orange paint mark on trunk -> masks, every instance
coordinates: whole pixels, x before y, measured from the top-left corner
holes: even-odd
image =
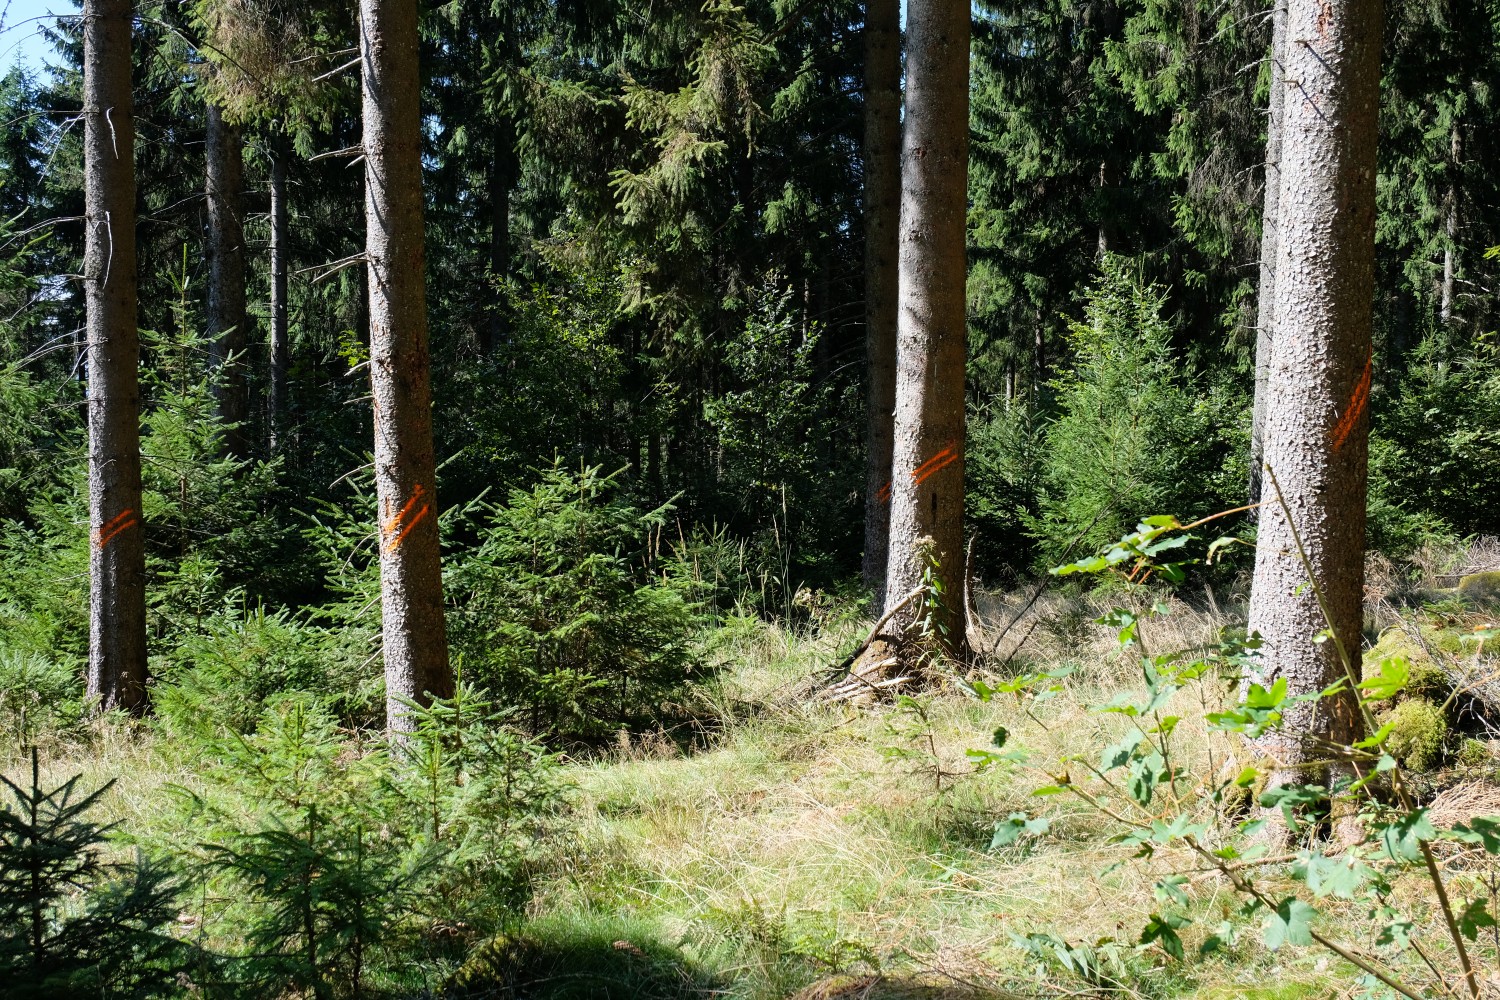
[[[394,553],[414,526],[431,512],[431,503],[424,503],[409,520],[407,516],[425,493],[423,486],[418,483],[412,495],[398,513],[391,517],[382,527],[382,533],[389,537],[384,546],[385,551]]]
[[[415,488],[413,494],[400,511],[388,519],[382,527],[383,533],[388,534],[394,531],[425,491],[420,483]]]
[[[135,510],[128,508],[98,528],[95,538],[95,547],[101,550],[123,532],[128,529],[139,524]]]
[[[1346,408],[1343,416],[1333,430],[1332,439],[1332,447],[1335,452],[1342,448],[1368,406],[1373,364],[1373,350],[1372,350],[1349,403]]]
[[[892,483],[888,481],[877,491],[876,498],[878,502],[885,503],[890,500]]]
[[[957,461],[959,456],[955,442],[949,442],[947,446],[910,473],[918,485],[933,475]]]

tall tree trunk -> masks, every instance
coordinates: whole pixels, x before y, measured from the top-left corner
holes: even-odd
[[[1264,457],[1287,502],[1283,510],[1272,479],[1264,485],[1249,627],[1263,636],[1259,669],[1262,678],[1285,677],[1291,694],[1315,693],[1344,676],[1341,651],[1358,670],[1361,640],[1372,328],[1376,148],[1382,12],[1380,0],[1326,0],[1291,4],[1286,36],[1285,93],[1276,285],[1276,333],[1265,416]],[[1321,740],[1348,746],[1362,729],[1354,697],[1347,689],[1342,696],[1288,708],[1283,729],[1265,739],[1264,747],[1279,767],[1272,782],[1310,780],[1293,769],[1322,758]],[[1317,641],[1331,621],[1333,641]],[[1298,537],[1311,567],[1300,561]],[[1327,608],[1329,623],[1320,610],[1319,594]]]
[[[1264,424],[1275,332],[1276,278],[1281,177],[1282,136],[1286,94],[1284,62],[1286,56],[1287,0],[1274,0],[1270,60],[1270,79],[1263,201],[1261,250],[1257,311],[1249,487],[1250,503],[1260,500],[1264,457]]]
[[[371,373],[373,403],[375,474],[380,515],[381,581],[388,728],[395,733],[409,731],[413,721],[403,701],[423,703],[453,694],[453,681],[446,638],[440,561],[425,295],[423,214],[419,116],[418,31],[416,0],[361,0],[361,35]]]
[[[289,362],[288,317],[288,270],[289,266],[287,184],[287,143],[278,136],[273,139],[270,179],[270,259],[271,281],[270,312],[270,346],[269,437],[270,449],[273,454],[279,449],[286,420],[287,398],[287,374]]]
[[[85,258],[88,358],[89,465],[91,545],[90,650],[86,695],[96,708],[143,712],[146,705],[146,662],[144,526],[141,498],[135,221],[134,129],[131,81],[132,3],[128,0],[86,0],[83,11],[84,33],[85,191],[87,216]]]
[[[865,323],[868,376],[867,401],[867,478],[865,508],[864,580],[876,593],[876,607],[883,606],[889,543],[889,505],[892,475],[898,294],[898,230],[901,202],[900,149],[900,0],[868,0],[866,7],[864,106]]]
[[[509,272],[510,244],[510,195],[514,179],[514,126],[510,116],[502,116],[495,130],[495,146],[489,176],[489,192],[491,212],[490,269],[494,282],[503,283]],[[488,356],[507,336],[508,328],[504,297],[497,292],[492,303],[489,318],[480,346],[481,354]]]
[[[248,457],[248,383],[245,371],[247,322],[243,228],[243,150],[240,129],[223,121],[222,109],[211,102],[207,107],[206,156],[206,198],[208,210],[208,250],[209,276],[207,328],[211,365],[218,377],[216,391],[219,418],[225,423],[225,450],[235,458]]]
[[[936,579],[941,584],[940,607],[933,612],[936,639],[951,655],[965,653],[964,603],[964,494],[966,303],[966,235],[970,10],[967,0],[911,0],[908,5],[906,110],[902,146],[902,188],[899,236],[900,299],[889,557],[886,598],[888,607],[921,585],[930,558],[937,562]],[[916,609],[908,609],[903,616],[909,623]]]
[[[1445,239],[1440,297],[1440,321],[1445,327],[1453,322],[1455,289],[1458,217],[1458,175],[1461,152],[1461,139],[1459,127],[1456,121],[1451,127],[1450,145],[1452,178],[1446,198]]]

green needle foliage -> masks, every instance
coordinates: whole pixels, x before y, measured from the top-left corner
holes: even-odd
[[[100,850],[113,826],[90,819],[111,784],[86,793],[78,789],[78,775],[49,790],[41,784],[39,754],[32,750],[29,784],[20,784],[0,775],[10,800],[0,809],[0,977],[6,996],[26,1000],[71,996],[142,997],[166,995],[176,989],[176,971],[186,960],[185,947],[168,933],[176,912],[178,885],[168,869],[140,858],[132,865],[105,862]]]

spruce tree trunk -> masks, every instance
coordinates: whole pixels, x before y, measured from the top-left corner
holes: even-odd
[[[1450,168],[1453,178],[1446,196],[1445,238],[1442,279],[1440,294],[1440,320],[1444,327],[1452,323],[1454,310],[1458,221],[1458,182],[1457,177],[1461,152],[1461,139],[1458,125],[1455,121],[1451,128],[1450,145]]]
[[[132,3],[128,0],[86,0],[84,7],[84,138],[86,222],[85,258],[88,360],[90,538],[90,652],[86,695],[96,710],[123,709],[140,714],[146,707],[146,660],[144,526],[141,501],[137,316],[133,97],[131,87]]]
[[[867,470],[863,575],[866,585],[875,590],[877,608],[883,605],[887,568],[895,402],[895,370],[898,294],[898,230],[901,202],[900,149],[900,0],[868,0],[866,7],[864,105],[865,322],[868,375],[867,402]]]
[[[423,214],[420,146],[417,0],[361,0],[361,34],[371,375],[373,403],[375,474],[380,517],[381,581],[388,728],[395,733],[409,731],[413,723],[402,699],[423,703],[454,692],[445,629],[438,528],[425,295]]]
[[[1265,415],[1264,457],[1280,486],[1332,623],[1334,641],[1315,641],[1327,626],[1288,521],[1269,476],[1264,486],[1249,626],[1263,637],[1259,670],[1263,680],[1286,678],[1291,694],[1313,693],[1345,676],[1339,648],[1360,668],[1368,433],[1371,367],[1376,148],[1382,12],[1380,0],[1324,0],[1291,4],[1287,27],[1279,239],[1276,273],[1275,340]],[[1293,769],[1326,756],[1317,742],[1352,743],[1363,728],[1351,693],[1339,698],[1294,706],[1286,712],[1284,729],[1266,738],[1263,747],[1278,763],[1272,782],[1319,780]]]
[[[226,425],[224,445],[228,455],[242,459],[248,457],[248,384],[245,367],[247,322],[243,228],[243,151],[240,129],[223,121],[222,110],[211,102],[207,107],[206,156],[206,195],[209,229],[207,242],[209,273],[207,324],[211,366],[220,379],[216,389],[219,419]]]
[[[1262,483],[1264,423],[1275,331],[1276,273],[1278,239],[1282,136],[1286,91],[1284,70],[1288,0],[1273,0],[1266,157],[1265,161],[1260,265],[1257,311],[1249,486],[1250,503],[1260,500]]]
[[[900,300],[889,551],[886,598],[888,608],[921,585],[930,558],[937,560],[941,607],[933,614],[937,641],[952,655],[965,653],[964,604],[964,494],[966,303],[966,236],[970,9],[966,0],[913,0],[908,4],[906,112],[902,140],[902,188],[899,239]],[[896,620],[909,623],[918,609],[909,606]]]
[[[287,399],[286,388],[289,359],[288,316],[288,269],[289,265],[286,143],[279,136],[273,142],[270,178],[270,259],[271,281],[270,312],[270,344],[269,435],[270,451],[275,454],[280,446],[286,420]]]
[[[495,145],[489,177],[491,217],[490,270],[495,282],[502,282],[508,277],[510,249],[510,194],[514,179],[513,159],[514,127],[509,116],[502,116],[495,130]],[[480,346],[481,354],[487,357],[504,341],[508,333],[504,299],[496,293]]]

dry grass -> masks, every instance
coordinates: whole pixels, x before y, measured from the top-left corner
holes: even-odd
[[[1155,909],[1152,886],[1163,875],[1197,865],[1165,853],[1147,863],[1110,868],[1124,856],[1097,821],[1070,798],[1034,799],[1031,790],[1048,781],[1041,766],[1075,752],[1093,756],[1118,735],[1124,721],[1088,710],[1130,678],[1131,669],[1109,657],[1114,633],[1076,619],[1102,613],[1096,601],[1058,597],[1040,601],[1027,615],[1039,623],[1028,654],[1069,659],[1081,667],[1059,697],[1031,709],[1012,701],[978,702],[956,686],[922,697],[926,719],[892,705],[869,710],[788,703],[785,693],[839,658],[860,633],[798,641],[768,629],[745,634],[725,656],[736,665],[721,678],[722,702],[763,707],[730,723],[709,749],[694,755],[644,758],[634,751],[579,768],[574,835],[564,862],[541,883],[531,913],[549,921],[602,912],[624,915],[656,939],[675,941],[695,960],[723,970],[723,988],[735,996],[956,996],[1065,992],[1082,984],[1052,970],[1043,976],[1013,943],[1013,936],[1046,931],[1079,943],[1114,938],[1132,945],[1146,914]],[[1191,996],[1216,984],[1256,982],[1272,965],[1252,947],[1230,966],[1217,961],[1179,965],[1154,952],[1134,958],[1122,995]],[[1222,609],[1185,607],[1145,637],[1163,649],[1211,642],[1229,621]],[[1048,837],[995,851],[987,849],[995,819],[1041,806],[1054,817]],[[1039,767],[973,771],[964,751],[985,745],[998,725],[1032,753]],[[1301,996],[1326,978],[1312,960],[1276,968],[1284,996]],[[1190,768],[1218,768],[1228,759],[1228,743],[1201,730],[1182,741],[1195,749]],[[1218,879],[1195,881],[1195,907],[1212,914],[1235,905]]]
[[[1046,932],[1076,943],[1123,942],[1128,953],[1157,902],[1152,888],[1164,874],[1187,873],[1196,924],[1183,932],[1190,958],[1180,964],[1154,948],[1124,957],[1113,996],[1193,998],[1339,996],[1355,981],[1344,965],[1302,948],[1270,953],[1248,940],[1226,958],[1194,958],[1196,946],[1238,903],[1224,881],[1179,851],[1133,862],[1109,836],[1117,831],[1070,796],[1032,797],[1069,754],[1093,758],[1121,733],[1125,720],[1090,710],[1123,687],[1137,686],[1136,668],[1114,656],[1114,632],[1090,621],[1126,599],[1148,606],[1153,597],[1046,595],[1023,610],[1024,597],[979,596],[993,650],[982,667],[993,680],[1021,668],[1068,662],[1077,668],[1054,698],[1039,705],[1004,697],[983,704],[954,683],[921,696],[921,713],[888,704],[865,710],[803,703],[791,695],[843,657],[869,625],[849,620],[806,636],[745,622],[717,650],[722,669],[704,689],[700,709],[719,723],[702,748],[688,751],[666,731],[623,739],[607,756],[568,766],[576,785],[570,826],[543,865],[523,929],[546,983],[575,982],[573,993],[539,985],[526,996],[813,998],[821,997],[934,998],[1078,995],[1094,987],[1017,947],[1017,936]],[[94,729],[85,748],[53,747],[45,767],[51,781],[82,771],[86,787],[116,778],[105,810],[128,825],[148,824],[162,812],[166,785],[197,785],[193,761],[177,759],[155,739],[127,727]],[[1143,640],[1154,651],[1202,646],[1237,624],[1239,609],[1230,598],[1207,594],[1191,604],[1172,598],[1173,615],[1143,627]],[[1235,746],[1200,722],[1213,684],[1177,694],[1181,764],[1202,775],[1232,766]],[[965,753],[1003,725],[1032,764],[974,771]],[[990,851],[992,825],[1015,810],[1051,816],[1047,835]],[[3,764],[13,775],[22,762],[14,756]]]

